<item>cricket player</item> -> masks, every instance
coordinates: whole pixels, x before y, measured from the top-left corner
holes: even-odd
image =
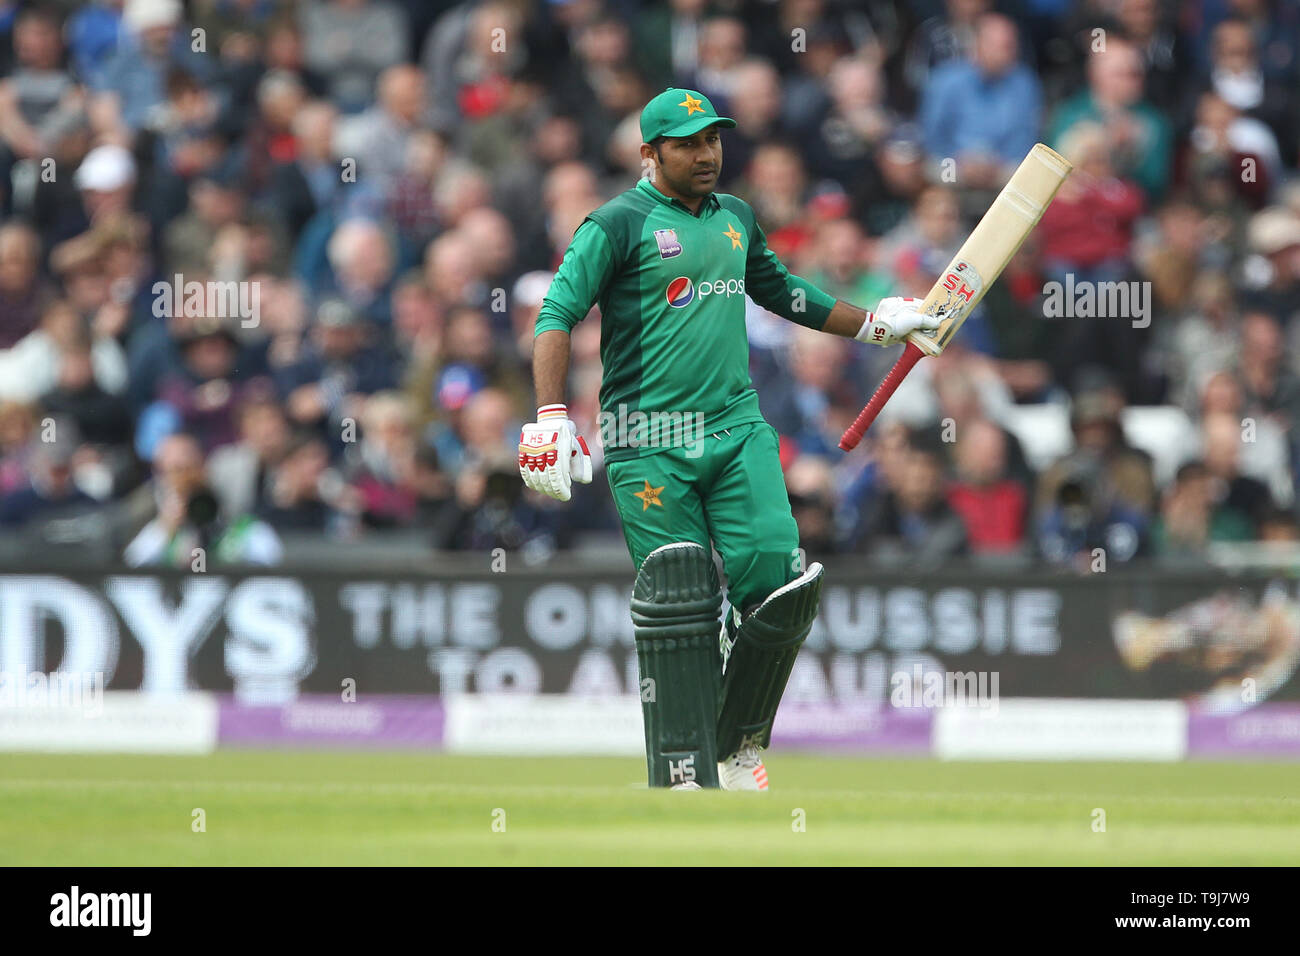
[[[817,615],[823,569],[817,562],[805,569],[779,460],[777,432],[762,417],[748,371],[745,297],[798,325],[883,346],[897,343],[915,329],[934,331],[935,321],[919,314],[920,299],[886,298],[874,314],[829,295],[788,270],[769,249],[752,207],[735,196],[714,192],[723,161],[720,130],[737,126],[697,91],[670,88],[647,103],[639,119],[647,177],[591,213],[576,230],[536,320],[533,363],[538,413],[521,432],[518,464],[527,487],[569,501],[572,481],[591,482],[590,449],[568,416],[565,397],[572,328],[598,303],[601,317],[601,429],[609,484],[637,573],[631,604],[640,678],[649,784],[654,787],[766,790],[769,784],[761,756],[794,660]],[[723,599],[712,550],[720,554],[731,608],[718,626]]]

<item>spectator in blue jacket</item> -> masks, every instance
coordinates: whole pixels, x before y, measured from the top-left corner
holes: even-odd
[[[1034,144],[1039,133],[1043,98],[1037,76],[1017,59],[1019,40],[1016,24],[1000,14],[986,14],[978,20],[975,47],[971,59],[949,61],[936,68],[926,89],[920,112],[926,148],[932,157],[956,160],[956,181],[966,187],[998,188]]]

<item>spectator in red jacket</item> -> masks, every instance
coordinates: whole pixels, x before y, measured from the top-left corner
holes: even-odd
[[[1126,276],[1134,226],[1143,209],[1142,191],[1134,182],[1119,178],[1114,171],[1104,128],[1098,124],[1083,121],[1072,128],[1062,143],[1063,152],[1076,166],[1044,214],[1038,234],[1042,237],[1042,253],[1047,271],[1058,278],[1067,273],[1074,273],[1075,281],[1116,281]]]
[[[950,507],[962,517],[966,525],[970,550],[976,554],[1007,553],[1017,550],[1025,540],[1028,495],[1024,484],[1008,476],[1006,440],[1002,430],[987,419],[978,419],[964,424],[959,431],[955,448],[956,478],[949,487],[947,496]]]

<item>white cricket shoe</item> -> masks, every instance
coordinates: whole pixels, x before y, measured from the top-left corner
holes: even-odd
[[[672,786],[670,789],[675,790],[703,790],[702,786],[699,783],[692,781],[679,783]]]
[[[746,738],[737,752],[718,765],[720,786],[722,790],[745,791],[767,791],[769,787],[766,769],[762,760],[760,748]]]

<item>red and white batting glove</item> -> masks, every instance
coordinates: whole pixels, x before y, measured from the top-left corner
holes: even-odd
[[[567,408],[563,403],[539,407],[538,421],[524,426],[520,436],[518,461],[521,475],[527,487],[562,501],[571,499],[571,482],[590,483],[592,479],[592,464],[588,447],[584,439],[579,435],[575,423],[568,417]]]
[[[888,297],[881,300],[875,313],[868,313],[865,322],[855,337],[857,341],[886,346],[897,344],[905,340],[908,335],[915,331],[932,332],[939,328],[939,318],[921,313],[922,299],[909,297]]]

